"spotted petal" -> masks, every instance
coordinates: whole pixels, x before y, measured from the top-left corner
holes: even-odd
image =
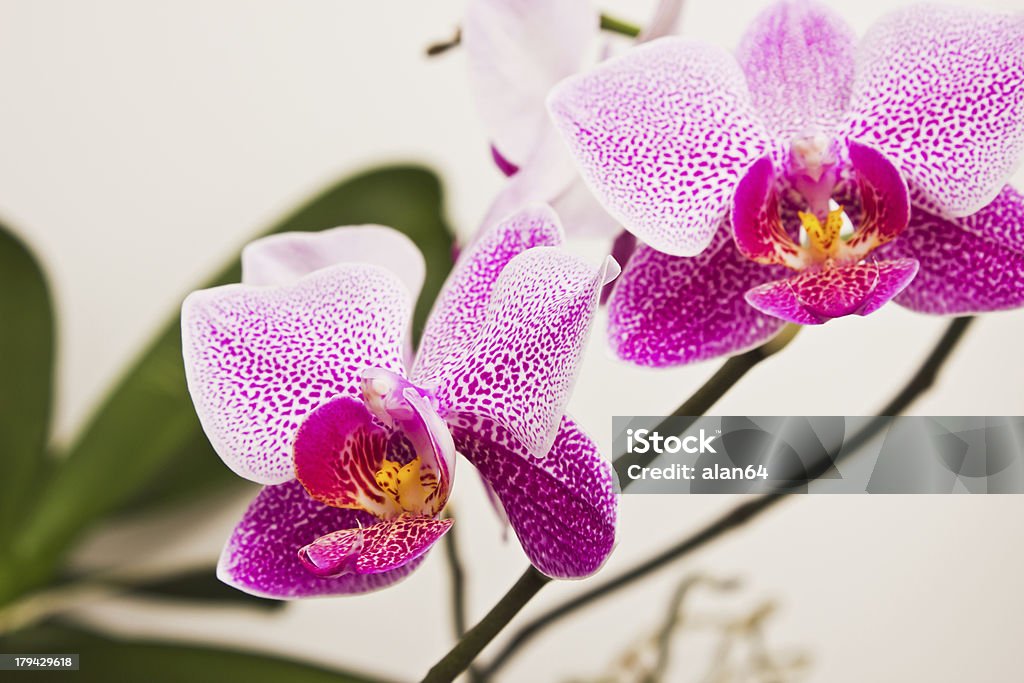
[[[659,367],[689,363],[739,352],[763,342],[779,331],[784,323],[776,317],[759,312],[747,304],[743,294],[750,288],[784,275],[787,271],[778,267],[767,267],[743,257],[733,244],[728,226],[723,225],[711,246],[698,256],[690,258],[671,256],[642,245],[638,246],[615,285],[610,301],[608,339],[618,357],[641,365]]]
[[[949,315],[957,315],[1024,307],[1024,227],[1024,196],[1007,186],[993,203],[981,211],[966,218],[947,220],[918,209],[914,210],[909,228],[897,240],[881,248],[878,253],[886,258],[912,258],[920,261],[920,272],[895,301],[899,304],[920,312]]]
[[[595,445],[570,418],[564,417],[548,457],[539,458],[524,452],[517,438],[499,425],[486,419],[463,419],[453,430],[459,450],[475,465],[498,497],[511,525],[531,562],[544,574],[557,578],[577,578],[587,576],[598,570],[612,551],[615,538],[617,507],[610,464],[602,458]]]
[[[563,242],[564,236],[558,217],[548,206],[532,205],[502,217],[478,235],[473,243],[463,250],[456,265],[435,302],[423,333],[412,376],[413,380],[420,385],[436,385],[450,368],[470,352],[485,322],[487,307],[499,276],[511,260],[524,251],[539,246],[557,246]]]
[[[249,243],[242,251],[242,283],[255,286],[284,285],[293,283],[302,277],[316,270],[342,263],[360,263],[376,265],[390,270],[399,276],[408,289],[412,301],[417,300],[425,275],[425,265],[421,252],[407,236],[394,229],[377,225],[361,225],[340,227],[313,233],[305,232],[291,232],[268,236]]]
[[[368,574],[355,573],[335,578],[324,578],[309,571],[300,560],[297,551],[322,536],[337,530],[371,525],[377,520],[371,515],[361,511],[328,507],[310,498],[298,481],[292,481],[281,485],[265,487],[256,497],[233,532],[222,553],[217,570],[218,577],[227,584],[248,593],[269,598],[284,599],[318,596],[365,593],[392,585],[412,572],[422,560],[422,555],[403,565],[384,573]]]
[[[833,11],[819,3],[803,0],[782,0],[771,5],[755,19],[740,42],[737,58],[745,73],[754,104],[764,119],[774,138],[785,143],[799,135],[820,133],[833,137],[848,108],[852,88],[855,59],[855,36],[847,24]]]
[[[602,267],[594,268],[579,258],[555,247],[537,247],[523,252],[509,262],[494,285],[483,323],[477,331],[472,348],[463,357],[444,362],[437,397],[448,414],[465,414],[489,418],[503,425],[533,454],[543,456],[549,452],[576,377],[579,361],[599,299],[600,289],[618,274],[618,266],[609,258]]]
[[[851,117],[847,126],[850,137],[872,145],[890,159],[950,216],[965,216],[980,210],[995,197],[1017,165],[1024,150],[1024,15],[1000,15],[973,9],[919,4],[897,11],[876,23],[861,42]]]
[[[504,159],[518,166],[525,164],[550,125],[544,106],[545,95],[559,80],[580,70],[586,55],[597,35],[599,20],[597,11],[589,0],[470,0],[466,11],[462,38],[469,70],[470,84],[487,133]]]
[[[611,216],[652,247],[673,255],[693,256],[708,246],[726,210],[737,182],[747,167],[767,151],[767,134],[754,111],[744,77],[732,56],[717,48],[669,36],[638,47],[606,61],[592,71],[562,81],[549,96],[549,108],[579,166],[582,177]]]
[[[894,261],[866,262],[849,266],[835,266],[816,271],[805,271],[793,277],[768,283],[749,290],[745,298],[751,306],[767,314],[776,316],[787,321],[805,325],[821,324],[831,319],[852,314],[866,315],[878,309],[904,289],[917,273],[918,261],[911,259],[902,259]]]
[[[408,292],[397,276],[376,266],[344,264],[314,272],[291,285],[276,287],[225,286],[193,293],[184,302],[182,312],[183,351],[188,386],[201,423],[213,447],[228,466],[243,477],[264,484],[284,483],[294,476],[292,448],[298,425],[318,406],[336,396],[359,396],[359,373],[368,365],[402,372],[403,331],[408,328],[411,312]]]
[[[424,555],[452,526],[452,519],[436,519],[428,517],[404,515],[397,518],[382,520],[371,526],[338,530],[317,539],[299,550],[299,557],[306,569],[319,576],[378,575],[396,571]]]

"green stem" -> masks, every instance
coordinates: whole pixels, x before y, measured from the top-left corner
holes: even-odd
[[[740,527],[788,497],[784,494],[767,494],[747,501],[728,511],[709,525],[629,570],[598,585],[537,617],[522,627],[482,672],[485,677],[493,675],[521,648],[540,632],[561,619],[601,598],[650,574]],[[955,318],[915,373],[895,397],[882,408],[879,415],[886,416],[898,415],[935,384],[939,372],[961,340],[974,317]],[[874,419],[852,437],[835,460],[845,459],[862,447],[881,431],[888,422],[884,419]],[[812,480],[828,471],[829,467],[812,467]]]
[[[551,580],[531,566],[515,584],[478,624],[471,629],[454,648],[431,668],[421,683],[449,683],[466,670],[479,654],[541,588]]]
[[[467,630],[467,623],[465,593],[465,574],[457,542],[456,530],[454,526],[443,536],[443,543],[449,571],[451,590],[452,620],[456,639],[462,638]],[[445,516],[453,516],[449,505]]]
[[[634,24],[610,16],[602,12],[600,16],[600,29],[634,38],[640,35],[641,28]]]

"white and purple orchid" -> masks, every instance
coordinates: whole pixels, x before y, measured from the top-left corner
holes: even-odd
[[[691,362],[744,350],[774,335],[786,321],[811,325],[849,314],[867,315],[891,300],[918,312],[957,314],[1013,308],[1024,304],[1024,196],[1005,184],[1024,152],[1024,16],[927,5],[908,7],[879,20],[858,45],[850,28],[830,10],[807,0],[789,0],[772,5],[751,25],[735,57],[715,46],[669,37],[639,47],[559,84],[549,96],[549,108],[591,190],[609,213],[645,243],[633,255],[611,296],[609,339],[620,357],[643,365],[662,366]]]
[[[491,142],[491,153],[496,165],[510,179],[493,204],[484,223],[535,201],[552,204],[571,234],[611,236],[622,230],[588,192],[550,119],[545,104],[548,92],[560,81],[585,69],[599,57],[600,15],[592,0],[469,0],[462,29],[471,89],[483,124]],[[661,0],[651,22],[637,39],[642,42],[670,33],[678,18],[682,0]]]
[[[548,576],[564,578],[587,576],[598,569],[614,546],[616,504],[610,467],[590,440],[564,412],[601,288],[618,273],[613,260],[596,269],[559,248],[563,238],[558,218],[547,206],[528,207],[493,226],[464,251],[435,304],[414,359],[410,357],[411,305],[422,283],[425,268],[419,250],[400,232],[377,226],[339,228],[321,233],[272,236],[252,243],[244,250],[242,283],[195,292],[183,303],[182,320],[185,364],[189,388],[204,430],[223,461],[240,476],[264,485],[227,542],[218,567],[220,579],[244,591],[273,598],[359,593],[388,586],[412,572],[453,521],[440,516],[451,490],[457,451],[473,463],[503,508],[530,561]]]

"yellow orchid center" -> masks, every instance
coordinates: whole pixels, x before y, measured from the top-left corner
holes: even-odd
[[[812,259],[818,262],[834,258],[838,255],[842,245],[841,233],[843,225],[844,211],[840,208],[829,210],[824,225],[813,213],[799,212],[799,218],[808,238]]]
[[[378,486],[402,511],[415,513],[432,512],[431,503],[438,489],[438,481],[436,475],[428,469],[422,468],[420,459],[417,458],[404,465],[386,458],[382,463],[380,470],[374,475]]]

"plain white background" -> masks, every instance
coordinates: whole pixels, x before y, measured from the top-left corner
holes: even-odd
[[[500,184],[468,91],[459,51],[427,61],[424,45],[452,34],[464,3],[227,0],[175,2],[1,0],[0,16],[0,215],[36,248],[52,277],[60,314],[58,440],[67,440],[120,369],[179,304],[181,297],[257,231],[330,180],[384,161],[420,161],[437,169],[445,181],[448,217],[463,236],[471,233]],[[660,621],[664,602],[680,579],[696,570],[744,579],[743,596],[727,603],[706,600],[708,610],[741,609],[772,599],[779,607],[767,630],[773,647],[809,653],[813,681],[1006,681],[1019,679],[1019,641],[1024,608],[1021,497],[810,497],[791,500],[750,528],[548,633],[506,670],[508,680],[558,680],[594,674]],[[408,678],[419,676],[450,646],[447,584],[440,552],[413,578],[383,594],[300,603],[273,619],[238,611],[199,614],[183,606],[113,602],[84,609],[79,616],[124,634],[163,634],[191,641],[235,643]],[[722,414],[869,414],[885,402],[941,331],[944,321],[889,306],[867,319],[849,318],[804,331],[786,352],[760,367],[714,409]],[[922,414],[1024,414],[1023,312],[988,315],[974,327],[936,389],[913,407]],[[716,369],[715,363],[668,371],[639,370],[611,359],[598,323],[571,411],[609,449],[612,414],[656,414],[671,410]],[[214,557],[245,501],[234,501],[229,509],[195,512],[190,518],[148,521],[96,538],[79,559],[97,567],[129,560],[154,566]],[[453,503],[470,575],[470,606],[475,620],[510,586],[527,562],[515,542],[504,542],[470,471],[463,466]],[[605,571],[609,576],[693,529],[736,500],[724,498],[632,497],[623,500],[619,547]],[[732,46],[763,2],[691,0],[684,11],[681,33]],[[859,33],[897,2],[834,3]],[[627,19],[643,22],[654,3],[619,0],[601,6]],[[680,680],[695,680],[707,661],[699,647],[678,656]],[[586,586],[561,584],[548,587],[526,611],[530,615]],[[593,241],[571,245],[596,260],[605,247]],[[1005,10],[1020,9],[1018,1],[972,3]]]

